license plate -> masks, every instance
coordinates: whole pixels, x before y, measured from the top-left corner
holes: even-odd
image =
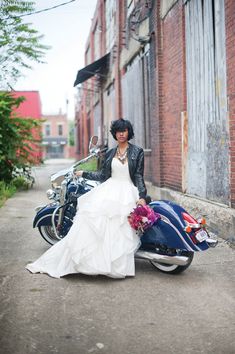
[[[198,233],[197,231],[195,236],[197,240],[197,241],[202,242],[206,240],[207,238],[208,240],[208,235],[206,231],[204,230],[199,230]]]

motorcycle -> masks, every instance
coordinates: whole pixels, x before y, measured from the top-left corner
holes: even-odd
[[[164,200],[152,201],[148,204],[160,217],[158,221],[142,234],[140,239],[141,245],[135,254],[135,258],[147,260],[157,269],[162,272],[173,274],[177,274],[182,272],[188,268],[192,262],[195,252],[204,251],[211,247],[215,247],[218,241],[210,236],[206,228],[206,222],[204,218],[195,219],[184,209],[180,206],[170,201]],[[74,171],[80,165],[88,161],[92,158],[99,158],[101,153],[106,149],[102,150],[97,146],[97,137],[92,137],[89,146],[90,155],[84,159],[80,160],[69,168],[61,171],[51,176],[51,182],[52,188],[47,191],[47,197],[54,202],[44,206],[36,207],[36,215],[33,223],[33,227],[37,227],[41,235],[51,246],[66,236],[73,223],[73,219],[76,213],[77,205],[77,199],[81,196],[97,186],[98,182],[87,180],[81,177],[76,177]]]
[[[98,137],[95,136],[90,139],[89,147],[90,155],[74,164],[69,168],[59,171],[51,176],[51,187],[46,193],[49,200],[53,200],[52,202],[44,206],[40,206],[36,207],[36,214],[33,223],[33,228],[37,227],[41,235],[51,246],[66,236],[73,222],[73,219],[76,213],[77,205],[77,199],[82,195],[86,193],[99,184],[99,182],[87,180],[81,177],[76,177],[74,173],[78,166],[85,163],[94,158],[100,158],[100,154],[106,149],[102,149],[96,147]]]

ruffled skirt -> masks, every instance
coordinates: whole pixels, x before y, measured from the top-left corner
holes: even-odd
[[[111,178],[105,182],[79,198],[78,203],[78,210],[74,218],[74,222],[67,236],[49,249],[37,260],[33,263],[28,264],[26,267],[31,273],[46,273],[53,277],[58,278],[68,274],[77,273],[81,273],[93,275],[101,274],[116,278],[122,278],[126,276],[135,276],[134,252],[138,249],[140,243],[139,238],[129,224],[127,218],[130,212],[135,206],[138,199],[138,190],[130,180],[123,180]]]

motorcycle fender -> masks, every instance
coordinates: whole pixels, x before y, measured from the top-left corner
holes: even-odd
[[[156,225],[154,225],[150,228],[142,235],[141,239],[142,247],[146,247],[149,245],[159,244],[167,246],[168,248],[181,249],[181,250],[194,251],[184,240],[182,236],[180,238],[179,236],[179,232],[178,232],[173,228],[169,225],[165,223],[161,220],[159,220]]]
[[[57,205],[46,205],[46,206],[38,211],[35,217],[33,223],[33,228],[46,225],[52,225],[52,217],[53,213],[57,207]]]
[[[149,234],[147,229],[147,234],[144,239],[144,243],[149,239],[153,240],[157,243],[163,244],[170,248],[173,248],[190,251],[198,251],[207,250],[208,246],[205,241],[199,244],[195,245],[192,240],[190,236],[184,231],[184,223],[182,219],[182,212],[187,212],[182,207],[170,201],[159,200],[161,201],[152,201],[150,204],[156,212],[160,214],[162,219],[153,227]]]

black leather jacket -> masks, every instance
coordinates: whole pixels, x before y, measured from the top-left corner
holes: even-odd
[[[128,154],[128,165],[129,169],[130,177],[133,183],[138,189],[140,198],[146,198],[146,194],[147,192],[143,176],[144,174],[144,153],[143,149],[135,145],[129,143]],[[82,176],[87,179],[96,180],[103,182],[107,180],[107,179],[111,177],[111,166],[112,160],[116,153],[117,148],[114,148],[107,151],[104,158],[101,169],[100,171],[92,172],[88,172],[84,171]]]

